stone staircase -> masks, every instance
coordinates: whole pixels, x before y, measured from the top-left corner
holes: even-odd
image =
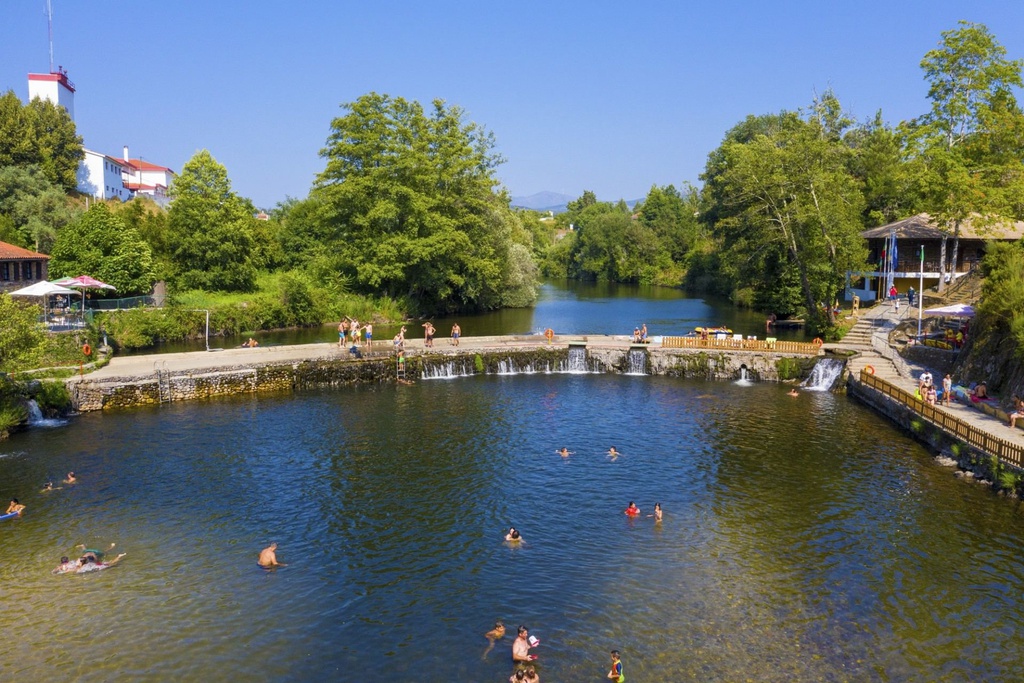
[[[847,363],[847,371],[856,376],[867,366],[874,368],[875,374],[890,381],[896,382],[903,379],[893,362],[879,354],[872,346],[872,337],[877,334],[887,337],[894,324],[880,315],[874,316],[870,314],[859,319],[857,323],[851,328],[840,342],[828,345],[829,348],[858,354],[849,359]]]

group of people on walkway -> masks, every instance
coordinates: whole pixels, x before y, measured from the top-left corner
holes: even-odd
[[[369,349],[372,345],[373,329],[372,321],[360,326],[359,320],[347,317],[339,322],[338,331],[338,344],[339,348],[343,348],[350,343],[357,347],[361,344]]]

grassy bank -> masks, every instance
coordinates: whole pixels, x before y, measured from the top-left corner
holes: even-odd
[[[177,341],[204,337],[206,330],[206,311],[210,312],[210,336],[219,336],[251,333],[255,331],[319,325],[347,316],[378,323],[398,321],[404,319],[404,311],[398,303],[390,299],[359,296],[316,283],[307,276],[297,273],[274,273],[260,278],[258,291],[250,294],[232,294],[192,291],[176,294],[164,308],[105,312],[97,315],[93,325],[105,331],[110,342],[117,348],[145,348],[161,341]]]

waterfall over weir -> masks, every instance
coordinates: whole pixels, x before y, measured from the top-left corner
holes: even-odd
[[[27,422],[30,427],[41,427],[46,428],[63,426],[67,424],[67,419],[48,419],[44,417],[35,399],[27,402],[28,418]]]
[[[460,377],[470,377],[474,373],[463,367],[457,367],[456,361],[449,361],[445,363],[435,364],[425,364],[422,370],[421,379],[425,380],[440,379],[452,379]]]
[[[645,351],[640,349],[630,349],[627,356],[627,370],[625,374],[636,376],[645,376],[647,373],[647,355]]]
[[[822,358],[815,365],[810,376],[800,385],[809,391],[830,391],[832,387],[841,374],[845,366],[845,362],[841,360],[833,358]]]

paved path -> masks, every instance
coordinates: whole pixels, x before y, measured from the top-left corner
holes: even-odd
[[[898,314],[890,303],[886,302],[861,311],[860,320],[841,343],[827,345],[825,347],[859,352],[859,356],[850,360],[848,364],[849,371],[856,377],[865,366],[872,365],[876,375],[913,394],[917,390],[920,374],[929,370],[926,366],[903,359],[889,345],[888,338],[893,329],[901,322],[917,320],[918,309],[901,304]],[[1024,442],[1024,420],[1019,420],[1017,429],[1011,429],[1006,422],[973,406],[952,401],[949,406],[941,405],[937,407],[978,428],[996,437],[1017,443]],[[941,388],[942,375],[932,369],[935,384]]]
[[[300,345],[285,345],[178,353],[122,356],[115,356],[107,366],[85,375],[85,380],[90,381],[149,376],[154,374],[158,366],[160,370],[172,373],[199,373],[225,367],[273,365],[325,359],[350,358],[348,346],[340,349],[336,343],[316,343]],[[466,350],[494,351],[504,349],[539,348],[547,345],[546,339],[540,335],[463,337],[458,347],[452,345],[449,338],[435,338],[431,353],[453,353]],[[590,348],[629,348],[631,336],[585,335],[555,335],[551,345],[562,346],[574,342],[585,342]],[[389,355],[393,350],[392,340],[379,340],[374,342],[372,353],[360,345],[361,352],[371,355]],[[424,341],[420,339],[407,339],[405,349],[410,356],[425,352]]]

